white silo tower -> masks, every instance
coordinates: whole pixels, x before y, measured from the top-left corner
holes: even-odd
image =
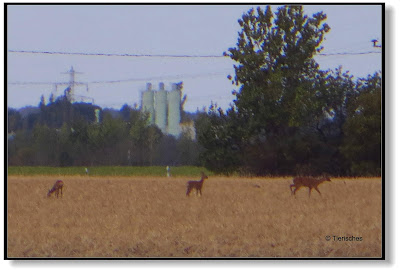
[[[181,105],[180,107],[181,99],[181,89],[179,89],[177,84],[173,83],[175,84],[172,84],[172,89],[168,94],[168,133],[177,137],[179,136],[181,132],[180,125],[180,117],[181,113],[180,111]]]
[[[160,129],[163,133],[167,133],[167,92],[164,87],[164,83],[160,83],[159,86],[159,91],[155,92],[154,106],[155,108],[155,123]]]
[[[149,124],[151,125],[155,123],[155,119],[154,98],[154,92],[152,89],[152,85],[151,83],[147,83],[146,89],[147,90],[142,92],[142,112],[148,112],[149,114]]]

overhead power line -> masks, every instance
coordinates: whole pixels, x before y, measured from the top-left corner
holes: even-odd
[[[157,54],[140,54],[118,53],[99,53],[77,52],[69,52],[47,51],[20,50],[8,50],[8,52],[13,53],[41,54],[56,55],[67,55],[90,56],[96,56],[119,57],[141,57],[164,58],[227,58],[223,55],[179,55]],[[327,56],[350,55],[356,55],[377,54],[382,52],[380,51],[368,51],[364,52],[350,52],[328,53],[323,53],[317,54],[314,56]]]
[[[350,52],[336,53],[326,54],[320,53],[322,54],[317,54],[314,56],[330,56],[347,55],[357,55],[374,54],[382,53],[379,51],[369,51],[367,52]]]
[[[38,51],[16,50],[8,50],[8,52],[17,53],[43,54],[56,55],[68,55],[91,56],[106,56],[129,57],[156,57],[161,58],[159,57],[172,58],[224,58],[224,56],[222,55],[178,55],[156,54],[143,54],[113,53],[96,53],[74,52],[68,52],[46,51]]]
[[[68,82],[61,83],[59,82],[20,82],[16,81],[18,82],[9,82],[6,84],[13,85],[46,85],[63,84],[68,84]]]
[[[226,75],[230,71],[222,71],[220,72],[209,73],[189,74],[182,74],[176,75],[162,76],[142,78],[135,78],[116,80],[91,81],[86,83],[78,82],[74,83],[80,85],[95,84],[112,84],[116,83],[137,82],[144,81],[169,80],[185,78],[196,78],[216,76],[222,75]],[[26,81],[24,82],[18,81],[14,82],[8,82],[9,85],[53,85],[58,84],[56,85],[61,85],[70,84],[67,82],[32,82]]]
[[[183,74],[179,75],[161,76],[157,77],[139,78],[116,80],[96,81],[88,82],[91,84],[106,84],[119,83],[130,82],[145,81],[164,80],[168,80],[184,78],[192,78],[208,77],[221,75],[225,75],[230,72],[228,71],[224,72],[216,72],[212,73],[196,74]]]

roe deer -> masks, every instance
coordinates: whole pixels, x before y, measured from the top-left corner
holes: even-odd
[[[318,188],[318,184],[319,185],[325,181],[332,181],[327,177],[323,177],[319,179],[310,177],[295,177],[293,180],[293,184],[290,185],[290,189],[293,195],[295,195],[296,191],[302,187],[302,186],[310,188],[309,189],[309,196],[310,198],[312,188],[313,188],[322,196]],[[292,187],[295,187],[294,191],[293,189],[292,191]]]
[[[200,195],[202,195],[201,191],[202,189],[203,183],[205,179],[208,179],[208,176],[205,175],[203,171],[201,174],[201,180],[197,181],[188,181],[187,184],[187,189],[186,196],[189,196],[189,194],[194,187],[196,190],[196,196],[200,191]]]
[[[57,180],[53,186],[48,192],[47,197],[50,197],[52,193],[56,192],[55,193],[57,198],[58,198],[59,192],[61,189],[61,198],[63,194],[62,192],[63,186],[64,185],[63,181],[59,180]]]

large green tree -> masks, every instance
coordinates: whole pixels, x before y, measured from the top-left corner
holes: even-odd
[[[313,56],[324,48],[321,45],[325,35],[330,29],[328,25],[323,23],[327,16],[321,11],[309,17],[305,15],[302,6],[280,6],[274,14],[271,7],[251,9],[238,20],[241,27],[236,47],[231,48],[224,54],[236,62],[234,66],[235,76],[228,76],[233,84],[238,86],[239,90],[234,92],[235,97],[234,104],[226,113],[220,112],[221,123],[212,119],[216,116],[215,111],[209,111],[209,119],[220,125],[217,130],[225,132],[221,134],[212,134],[217,125],[211,122],[209,128],[201,130],[199,136],[201,143],[208,148],[204,154],[205,158],[223,161],[217,170],[238,170],[260,175],[289,173],[300,163],[306,167],[312,153],[312,135],[306,127],[314,127],[324,116],[329,107],[323,97],[325,72],[321,72]],[[210,144],[215,146],[210,150]],[[224,167],[227,163],[232,166]]]
[[[322,24],[327,16],[321,12],[309,17],[303,13],[303,6],[287,6],[279,7],[274,16],[269,5],[265,10],[259,7],[256,12],[253,8],[239,19],[239,23],[242,29],[239,35],[237,46],[229,49],[225,55],[235,61],[235,76],[231,77],[232,83],[240,87],[239,91],[235,92],[236,96],[235,104],[239,114],[250,122],[251,132],[261,128],[275,129],[282,125],[298,126],[310,114],[315,113],[310,109],[322,109],[322,105],[318,101],[318,85],[321,75],[313,56],[324,48],[321,45],[325,35],[330,29],[327,24]]]

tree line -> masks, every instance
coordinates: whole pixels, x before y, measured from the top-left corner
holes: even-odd
[[[190,134],[184,133],[178,138],[163,134],[157,126],[148,124],[148,115],[135,108],[125,105],[117,112],[86,103],[71,103],[66,96],[62,96],[45,106],[43,96],[39,106],[38,113],[32,113],[23,118],[18,110],[8,108],[8,132],[13,135],[8,139],[8,164],[18,166],[100,166],[105,165],[138,166],[165,165],[175,166],[182,165],[199,165],[198,157],[200,150],[199,146],[191,139]],[[98,122],[95,115],[96,110],[100,110]]]

